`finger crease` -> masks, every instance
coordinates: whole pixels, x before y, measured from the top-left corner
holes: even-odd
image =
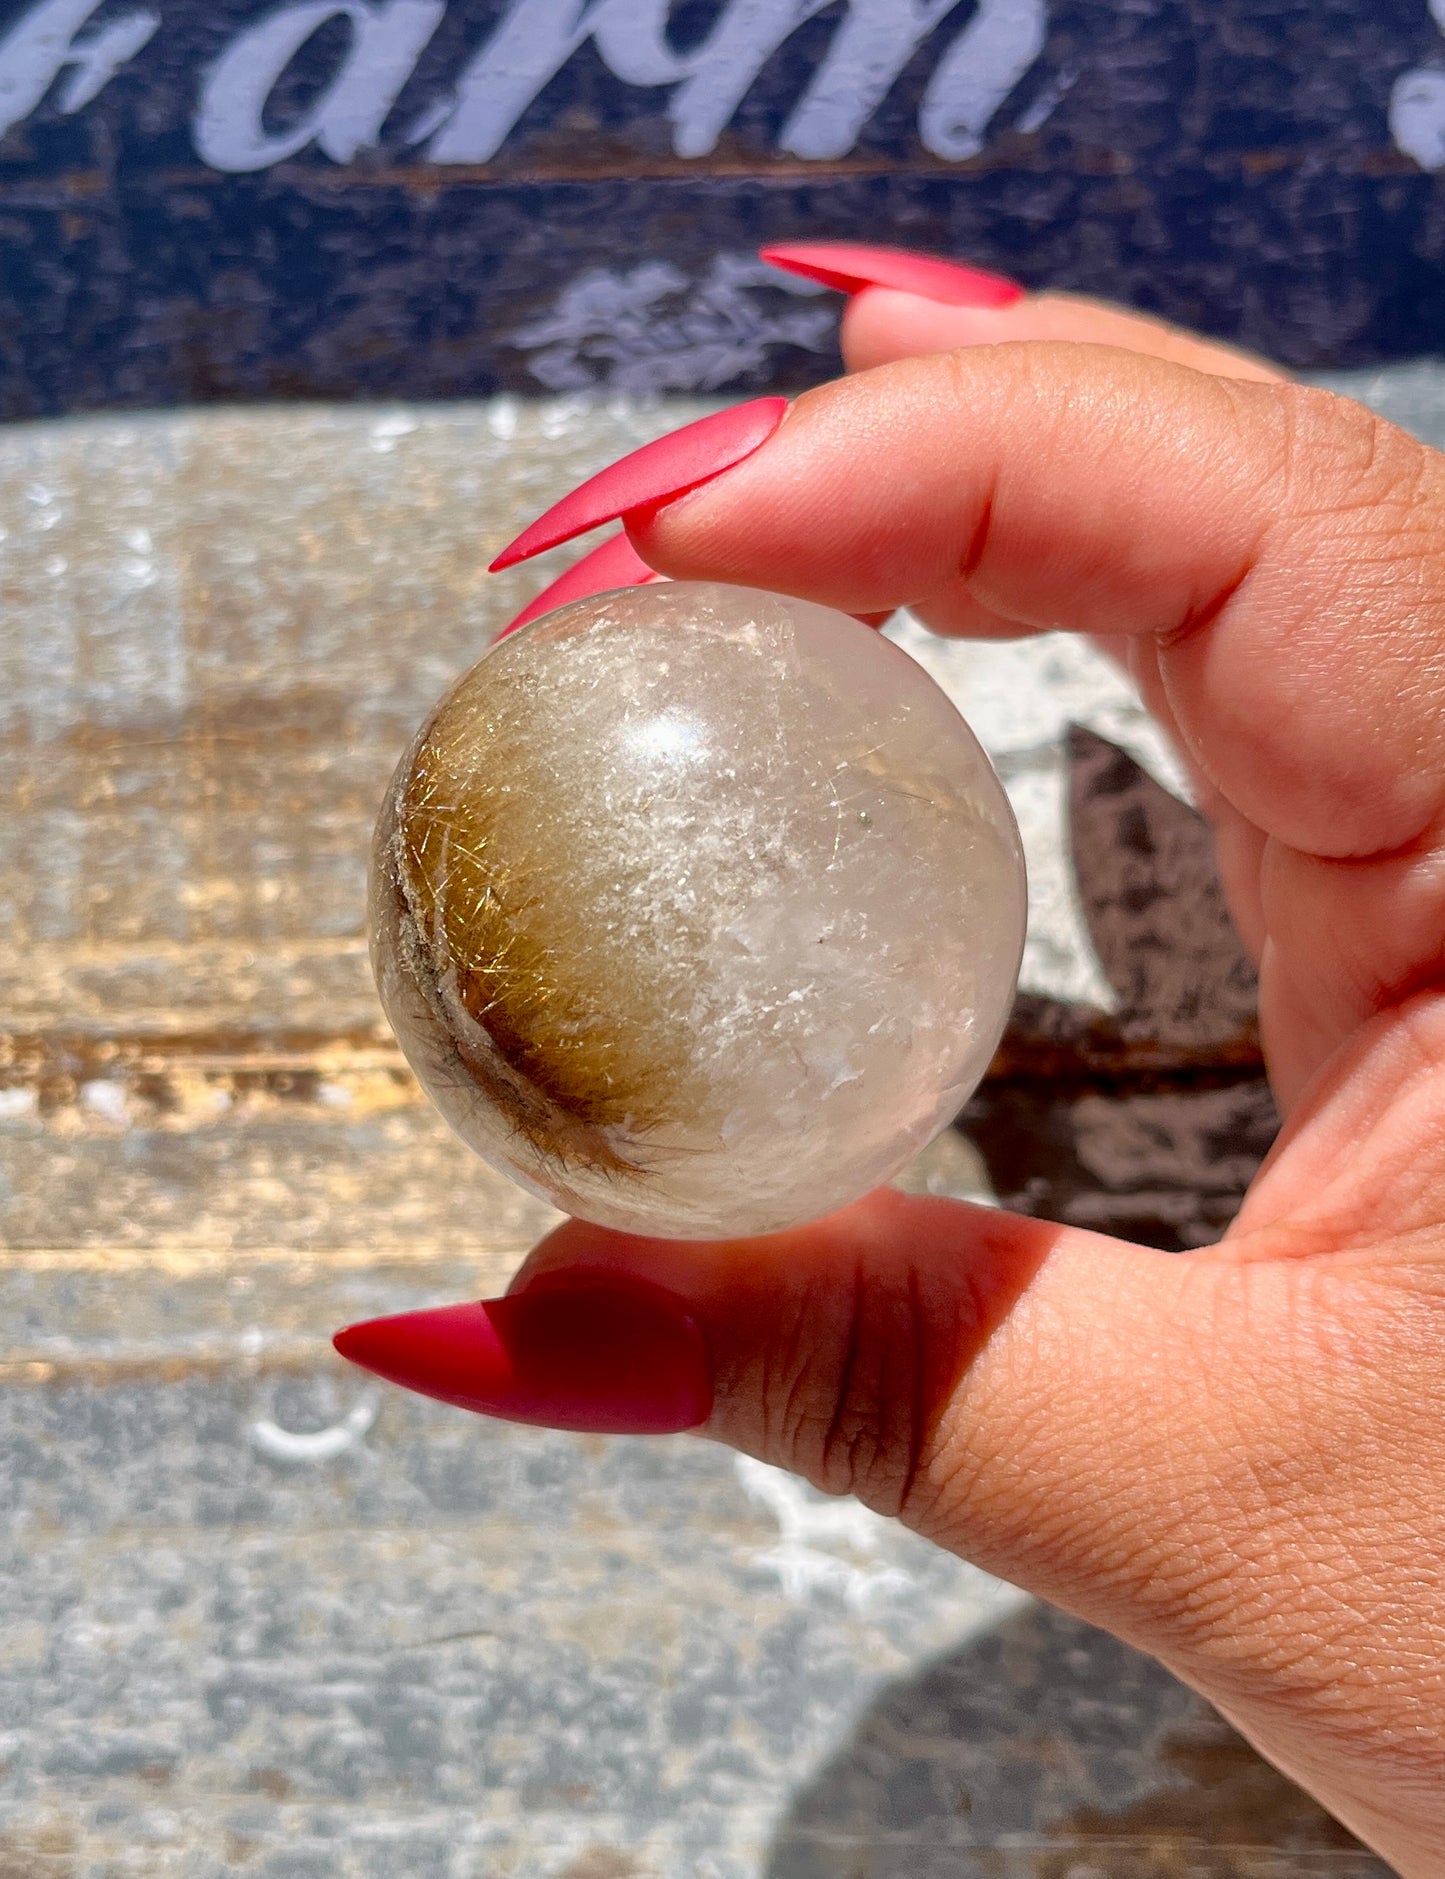
[[[922,1465],[925,1438],[927,1345],[924,1308],[917,1269],[910,1265],[907,1276],[912,1396],[910,1424],[905,1446],[906,1464],[898,1502],[900,1510],[910,1507]]]
[[[1174,626],[1158,631],[1156,638],[1161,650],[1171,650],[1215,623],[1241,592],[1253,571],[1252,563],[1243,568],[1231,579],[1216,590],[1203,604],[1190,608]]]
[[[852,1294],[848,1308],[847,1340],[833,1396],[833,1407],[819,1453],[824,1480],[831,1474],[832,1462],[843,1434],[843,1425],[850,1412],[855,1372],[858,1364],[865,1306],[865,1280],[861,1264],[855,1264],[852,1277]]]
[[[994,501],[991,493],[983,505],[967,549],[959,567],[959,578],[966,583],[974,577],[986,553],[992,524]]]

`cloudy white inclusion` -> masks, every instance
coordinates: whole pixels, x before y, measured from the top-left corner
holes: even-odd
[[[700,723],[684,714],[676,712],[664,712],[642,722],[629,726],[624,734],[627,744],[636,755],[661,761],[682,760],[695,760],[707,755],[707,744]]]

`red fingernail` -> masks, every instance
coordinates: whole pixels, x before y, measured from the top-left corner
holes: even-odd
[[[720,411],[646,445],[595,475],[552,507],[502,551],[491,564],[490,571],[500,571],[610,521],[682,495],[751,455],[779,427],[789,402],[781,397],[766,397]]]
[[[611,590],[665,580],[639,558],[624,530],[581,558],[540,593],[496,635],[497,639],[505,637],[544,614],[571,602]]]
[[[393,1383],[449,1404],[498,1418],[587,1433],[664,1434],[695,1428],[708,1418],[713,1394],[706,1348],[699,1327],[674,1296],[645,1282],[574,1277],[540,1281],[500,1299],[411,1312],[352,1325],[336,1334],[333,1343],[342,1356]]]
[[[890,288],[945,304],[978,308],[997,308],[1010,305],[1025,296],[1023,287],[1003,276],[936,257],[892,248],[836,242],[806,241],[768,245],[760,250],[760,258],[768,264],[851,295],[869,286]]]

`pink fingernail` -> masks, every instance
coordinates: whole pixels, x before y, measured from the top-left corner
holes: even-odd
[[[407,1313],[352,1325],[332,1340],[341,1356],[388,1381],[442,1402],[501,1419],[587,1433],[664,1434],[698,1427],[711,1413],[713,1391],[707,1351],[699,1326],[673,1295],[642,1280],[573,1274],[538,1281],[503,1298]]]
[[[588,480],[543,514],[496,557],[489,571],[500,571],[603,524],[670,500],[708,481],[753,453],[777,429],[788,407],[787,399],[769,396],[715,413],[638,449]]]
[[[571,602],[616,589],[662,581],[666,578],[647,566],[637,554],[624,530],[581,558],[540,593],[495,636],[503,638],[546,613]]]
[[[771,265],[851,295],[869,286],[886,287],[949,305],[979,308],[1003,308],[1024,297],[1025,289],[1006,277],[934,256],[894,248],[836,242],[807,241],[767,245],[760,250],[760,259]]]

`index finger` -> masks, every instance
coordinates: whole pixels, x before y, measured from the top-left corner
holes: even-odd
[[[629,526],[643,559],[666,574],[776,588],[861,613],[912,604],[932,622],[966,626],[975,607],[1024,631],[1058,627],[1100,635],[1154,636],[1170,705],[1190,755],[1222,795],[1259,828],[1311,854],[1355,857],[1406,846],[1433,824],[1441,809],[1445,674],[1445,460],[1351,402],[1294,385],[1228,379],[1100,345],[1020,344],[958,350],[877,367],[806,394],[764,446],[721,477]]]
[[[1021,341],[1077,341],[1142,353],[1223,376],[1266,382],[1283,381],[1289,376],[1268,360],[1110,303],[1059,293],[1029,294],[1002,306],[954,305],[883,286],[870,286],[851,296],[843,320],[841,344],[850,370],[865,369],[897,359],[969,345],[992,345]]]

